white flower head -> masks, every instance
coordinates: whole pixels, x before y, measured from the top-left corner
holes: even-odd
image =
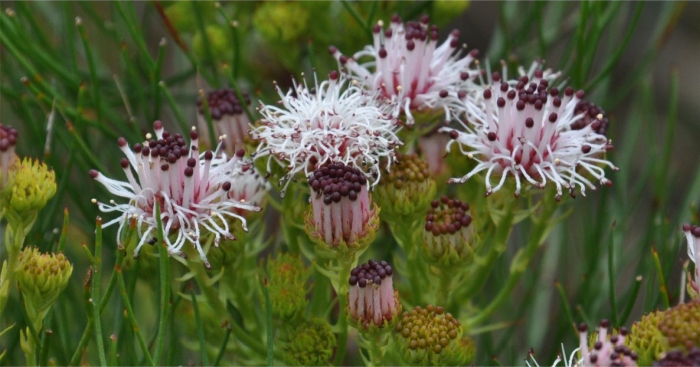
[[[451,120],[451,110],[459,101],[458,95],[464,94],[465,85],[479,75],[479,71],[470,67],[478,55],[478,50],[473,50],[462,58],[466,45],[459,43],[459,30],[453,30],[444,42],[438,46],[438,29],[436,25],[429,25],[429,18],[426,14],[417,22],[408,22],[404,24],[398,15],[394,15],[388,28],[384,29],[381,21],[373,27],[374,42],[349,58],[332,46],[328,49],[342,67],[346,68],[353,76],[364,82],[365,86],[377,91],[393,105],[392,116],[398,118],[403,111],[408,125],[415,123],[414,112],[444,111],[446,121]],[[367,63],[361,60],[369,57]]]
[[[479,172],[486,171],[485,177],[487,196],[501,188],[509,175],[515,178],[516,187],[515,196],[519,195],[523,184],[527,182],[542,189],[551,181],[556,187],[556,199],[561,200],[563,188],[567,188],[573,197],[577,186],[584,197],[586,187],[595,190],[595,184],[583,174],[588,174],[605,186],[613,183],[605,177],[604,165],[618,170],[613,164],[601,157],[613,146],[606,136],[597,132],[603,123],[604,116],[600,114],[592,121],[577,123],[588,118],[588,114],[576,109],[584,95],[583,91],[574,92],[569,86],[561,94],[559,88],[549,86],[550,81],[558,75],[548,71],[532,70],[527,74],[511,82],[502,82],[499,74],[495,72],[490,83],[484,86],[479,99],[466,98],[459,116],[463,131],[445,127],[439,131],[448,133],[452,139],[447,145],[448,153],[452,144],[457,143],[462,153],[468,157],[477,161],[476,167],[460,178],[454,178],[449,181],[462,183]],[[491,178],[494,174],[499,176],[496,186],[492,187]]]
[[[597,339],[593,344],[593,348],[589,349],[589,340],[586,323],[578,325],[579,339],[579,347],[573,350],[567,359],[563,344],[562,349],[563,356],[558,356],[551,367],[555,367],[563,360],[565,367],[584,367],[589,366],[602,367],[621,366],[628,367],[637,366],[637,362],[638,356],[625,343],[625,339],[628,333],[627,329],[622,327],[617,335],[612,335],[608,338],[609,320],[602,320],[598,328]],[[530,349],[526,363],[527,367],[540,366],[534,357],[534,352]]]
[[[129,146],[124,138],[118,138],[118,145],[126,156],[120,162],[128,181],[121,181],[109,178],[94,169],[90,171],[91,177],[105,186],[110,193],[128,199],[128,203],[118,204],[112,199],[108,204],[93,200],[103,212],[122,212],[121,216],[105,224],[104,227],[119,223],[117,241],[132,219],[136,220],[140,240],[134,251],[134,257],[138,256],[139,250],[157,231],[157,220],[155,216],[155,205],[159,204],[165,236],[164,240],[170,254],[183,255],[182,248],[188,241],[194,245],[205,265],[210,267],[200,240],[208,234],[214,234],[217,247],[221,237],[233,239],[226,217],[233,217],[242,221],[243,229],[247,231],[245,218],[236,212],[242,210],[261,211],[259,207],[245,203],[231,195],[238,180],[250,172],[252,162],[243,161],[243,149],[231,158],[220,152],[221,143],[215,152],[209,151],[200,154],[198,150],[198,133],[193,129],[190,133],[191,142],[188,146],[182,134],[171,134],[163,129],[163,124],[157,120],[154,124],[156,138],[147,133],[147,141]]]
[[[258,126],[250,131],[252,139],[259,142],[257,150],[253,155],[257,158],[268,156],[268,172],[272,158],[282,162],[288,172],[279,183],[286,182],[282,191],[283,196],[289,180],[302,170],[307,178],[311,170],[329,163],[342,163],[359,169],[376,184],[380,177],[379,160],[383,157],[388,157],[390,162],[394,159],[395,147],[402,144],[396,134],[400,127],[398,119],[391,118],[386,105],[376,98],[374,93],[367,92],[355,82],[350,82],[336,71],[331,71],[329,79],[319,84],[317,79],[311,89],[306,83],[300,84],[294,83],[294,88],[285,94],[276,86],[281,99],[279,106],[262,104],[258,109],[263,117]]]
[[[700,297],[700,226],[687,224],[683,224],[683,231],[686,237],[688,249],[687,253],[690,259],[695,265],[694,277],[690,277],[689,285],[694,292],[693,296]]]

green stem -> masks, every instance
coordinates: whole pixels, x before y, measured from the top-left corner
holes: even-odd
[[[91,294],[90,305],[93,316],[93,323],[99,358],[102,366],[106,366],[107,364],[104,346],[101,324],[101,320],[99,308],[100,300],[100,288],[102,268],[101,254],[102,250],[102,220],[98,216],[96,225],[95,258],[93,277],[91,284]]]
[[[170,268],[168,252],[166,246],[162,222],[160,213],[160,206],[156,205],[155,213],[157,218],[158,234],[160,242],[159,250],[160,300],[161,309],[160,313],[156,344],[156,348],[154,354],[154,363],[158,366],[164,347],[166,338],[167,320],[170,298]]]
[[[344,362],[347,347],[348,335],[348,331],[347,316],[345,310],[345,306],[347,303],[348,283],[346,279],[350,273],[350,269],[352,265],[352,260],[341,258],[339,258],[340,270],[338,274],[338,284],[340,285],[338,290],[339,310],[338,322],[337,325],[339,334],[338,335],[338,345],[334,362],[334,366],[340,366]]]

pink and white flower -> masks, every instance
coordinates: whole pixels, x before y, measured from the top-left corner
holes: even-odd
[[[250,98],[247,94],[243,94],[243,101],[240,101],[233,90],[228,88],[207,92],[206,97],[208,109],[212,119],[214,131],[216,137],[222,137],[223,149],[228,156],[232,156],[240,149],[244,148],[244,144],[248,136],[248,130],[250,127],[250,121],[244,110],[251,103]],[[204,108],[201,98],[197,100],[197,120],[200,133],[200,139],[207,147],[214,144],[209,141],[210,137],[207,120],[204,114]]]
[[[409,126],[415,122],[414,114],[425,112],[444,112],[446,122],[451,119],[451,110],[460,102],[458,96],[465,94],[465,85],[479,75],[479,71],[470,67],[478,55],[478,51],[473,50],[464,57],[460,57],[467,46],[459,43],[459,30],[453,30],[445,41],[438,46],[438,29],[436,25],[429,25],[429,17],[425,14],[419,22],[408,22],[404,24],[398,15],[393,15],[389,28],[385,29],[381,21],[373,27],[374,42],[349,58],[332,46],[328,50],[350,74],[372,90],[379,91],[381,96],[392,104],[392,117],[397,118],[403,113]],[[360,61],[367,57],[369,61]]]
[[[690,259],[695,265],[694,277],[691,275],[689,282],[692,297],[700,299],[700,226],[687,224],[683,224],[683,231],[686,237],[688,249],[687,252]]]
[[[14,164],[17,159],[15,153],[15,149],[18,133],[13,127],[0,124],[0,190],[4,188],[9,183],[9,173],[10,167]]]
[[[286,182],[282,191],[283,196],[289,180],[302,170],[307,178],[311,171],[328,163],[341,163],[359,169],[376,183],[381,175],[378,164],[381,157],[388,157],[391,162],[395,154],[395,146],[402,144],[395,133],[400,129],[399,121],[391,117],[386,105],[382,104],[373,93],[367,92],[355,83],[348,83],[348,79],[334,71],[329,74],[329,79],[320,83],[316,80],[313,86],[294,83],[294,88],[285,94],[276,86],[280,99],[279,106],[261,104],[258,110],[264,116],[258,126],[250,131],[252,139],[259,142],[257,150],[253,155],[256,159],[267,156],[268,172],[273,157],[289,170],[279,183]]]
[[[128,203],[117,204],[114,200],[104,203],[93,200],[103,212],[121,212],[121,216],[107,223],[103,227],[119,223],[117,238],[118,242],[132,218],[136,220],[140,240],[134,251],[134,257],[138,256],[139,250],[157,231],[157,220],[155,216],[155,205],[159,205],[165,236],[164,240],[170,254],[183,254],[182,249],[187,242],[192,243],[206,266],[210,267],[200,240],[210,234],[214,235],[214,242],[217,247],[221,238],[234,239],[226,219],[230,217],[241,220],[243,229],[247,231],[245,218],[235,211],[240,210],[261,211],[259,207],[243,202],[231,195],[233,185],[252,168],[252,163],[244,160],[242,149],[231,159],[218,151],[207,151],[200,154],[198,150],[198,133],[193,129],[190,133],[190,145],[181,134],[172,134],[164,130],[161,122],[157,120],[154,124],[155,138],[147,134],[144,144],[136,143],[130,148],[125,138],[118,138],[118,145],[125,155],[121,162],[127,181],[121,181],[109,178],[95,170],[90,170],[90,176],[105,186],[110,193],[128,199]]]
[[[558,75],[538,69],[513,81],[501,81],[500,74],[494,73],[490,84],[484,86],[480,98],[466,100],[458,116],[463,129],[459,130],[445,127],[439,131],[448,133],[452,139],[447,145],[448,152],[453,144],[457,144],[464,155],[477,161],[476,167],[460,178],[454,178],[449,181],[462,183],[480,172],[485,171],[486,196],[492,194],[503,186],[508,175],[515,178],[516,187],[515,196],[519,195],[524,182],[543,189],[550,181],[556,186],[556,199],[561,199],[563,187],[568,189],[571,195],[575,195],[574,189],[578,186],[585,197],[585,188],[596,189],[595,185],[583,173],[588,174],[601,184],[612,185],[611,181],[605,177],[604,165],[617,170],[612,163],[602,157],[612,147],[611,141],[596,131],[600,127],[602,116],[584,126],[571,127],[585,117],[583,113],[576,114],[576,106],[583,97],[583,91],[574,92],[569,86],[561,94],[559,88],[549,86],[551,79]],[[491,178],[494,174],[499,176],[496,186],[492,186]]]

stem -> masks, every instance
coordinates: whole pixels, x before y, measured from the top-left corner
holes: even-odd
[[[347,316],[345,310],[345,305],[347,304],[348,282],[344,279],[349,275],[352,264],[352,260],[341,258],[339,259],[340,265],[340,270],[338,274],[338,280],[339,288],[338,292],[339,308],[339,316],[337,326],[339,330],[338,339],[338,347],[333,365],[339,366],[344,362],[347,347],[348,333]]]
[[[160,206],[156,204],[156,214],[158,230],[158,234],[160,241],[159,251],[160,299],[161,310],[159,320],[159,324],[156,342],[156,348],[154,354],[154,364],[158,365],[164,348],[166,336],[167,324],[167,320],[170,298],[170,276],[169,257],[165,242],[162,222],[160,214]]]

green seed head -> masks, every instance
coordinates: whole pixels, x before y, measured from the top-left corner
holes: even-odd
[[[73,268],[71,264],[62,253],[55,254],[51,253],[42,254],[35,248],[31,247],[27,247],[20,253],[19,262],[16,269],[17,279],[27,307],[28,313],[30,317],[41,317],[45,314],[67,285],[72,273]]]
[[[382,169],[383,174],[379,184],[375,188],[374,198],[382,209],[383,218],[394,219],[402,217],[416,217],[425,212],[429,206],[431,198],[435,195],[436,185],[430,174],[427,162],[423,161],[416,154],[397,154],[395,162],[388,166],[388,161],[384,161]]]
[[[696,301],[677,306],[664,312],[658,323],[658,329],[666,338],[667,343],[670,349],[680,349],[685,351],[689,351],[694,347],[700,347],[700,301]]]
[[[15,215],[8,215],[8,221],[12,221],[15,218],[22,220],[23,223],[31,223],[35,218],[39,210],[43,208],[48,200],[52,198],[56,191],[55,173],[51,170],[43,163],[37,160],[25,158],[19,164],[14,171],[14,184],[9,199],[9,212]]]
[[[275,346],[281,349],[286,361],[291,364],[305,366],[315,366],[328,365],[337,344],[336,338],[329,324],[325,320],[318,318],[314,318],[304,321],[294,327],[288,327],[281,329],[279,339]]]
[[[306,286],[310,273],[309,268],[305,266],[299,255],[283,254],[279,253],[275,259],[269,258],[265,268],[268,279],[268,286],[272,308],[272,314],[274,318],[280,321],[289,322],[295,321],[299,316],[303,314],[307,304],[306,293],[307,293]]]

